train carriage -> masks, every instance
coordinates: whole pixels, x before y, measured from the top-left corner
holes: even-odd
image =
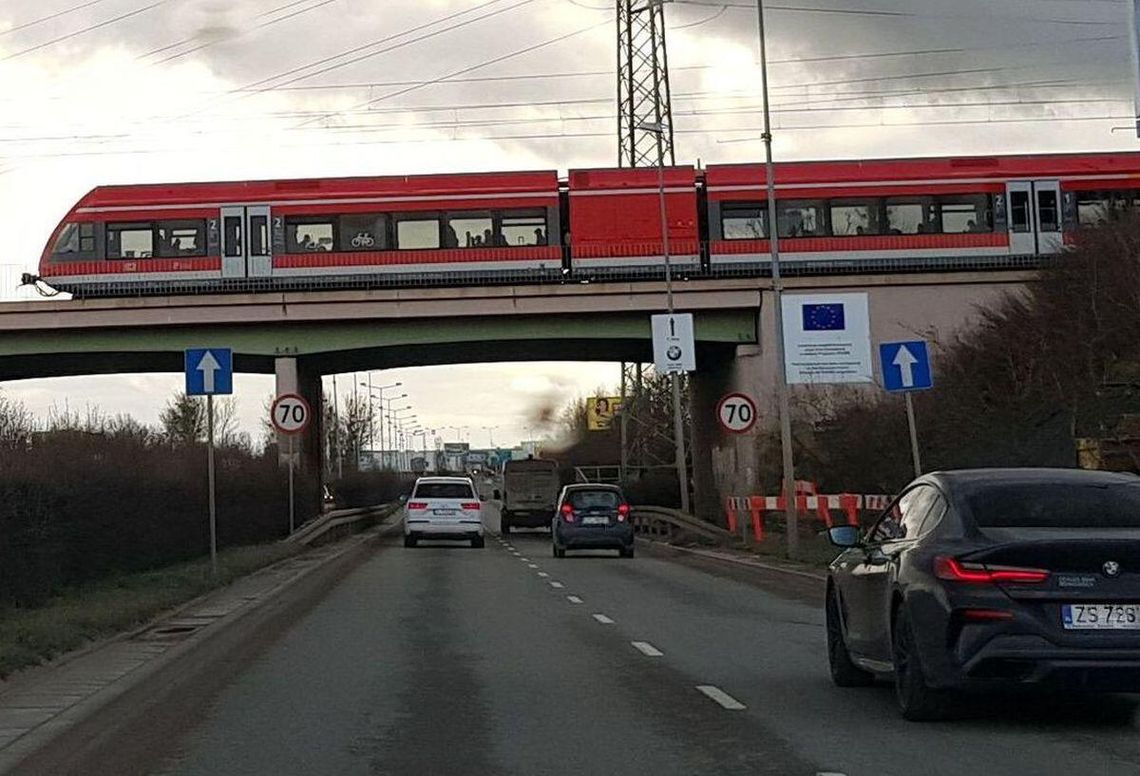
[[[778,165],[776,177],[777,209],[781,256],[792,267],[811,265],[823,270],[836,263],[887,267],[901,263],[925,265],[981,264],[1011,257],[1036,257],[1060,252],[1080,226],[1096,222],[1117,203],[1132,205],[1140,194],[1140,154],[1127,153],[790,163]],[[771,262],[764,166],[758,165],[711,166],[706,173],[711,267],[762,266]]]
[[[416,283],[426,277],[464,282],[504,279],[556,278],[562,275],[560,196],[557,172],[532,172],[100,187],[85,196],[60,224],[41,262],[41,277],[56,288],[85,295],[343,286],[376,277]]]
[[[671,262],[682,276],[767,273],[771,260],[764,166],[756,164],[687,167],[572,170],[563,182],[554,171],[100,187],[85,196],[59,224],[41,258],[40,278],[50,286],[82,296],[336,288],[349,286],[553,282],[611,277],[659,278],[663,275],[662,188]],[[777,166],[777,212],[782,258],[790,271],[828,272],[1022,266],[1063,250],[1083,227],[1099,222],[1117,208],[1140,206],[1140,153],[1082,154],[783,163]]]

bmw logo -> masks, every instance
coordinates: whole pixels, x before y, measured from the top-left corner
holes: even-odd
[[[1120,573],[1120,566],[1118,562],[1114,561],[1106,561],[1102,567],[1105,575],[1109,577],[1117,577]]]
[[[669,359],[673,361],[677,361],[682,357],[683,353],[682,349],[679,347],[674,345],[669,347],[666,354]]]

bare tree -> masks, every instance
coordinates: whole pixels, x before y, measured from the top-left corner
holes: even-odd
[[[0,447],[9,448],[16,448],[26,445],[34,430],[34,422],[31,414],[22,403],[12,400],[0,395]]]
[[[178,392],[167,403],[160,416],[160,422],[164,436],[172,445],[191,445],[203,440],[206,433],[206,409],[202,401]]]

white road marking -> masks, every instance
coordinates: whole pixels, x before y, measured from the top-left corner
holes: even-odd
[[[520,560],[523,562],[528,563],[530,563],[530,559],[523,557],[520,556]]]
[[[549,574],[547,572],[543,572],[539,571],[537,575],[542,578],[548,578]]]
[[[632,646],[648,657],[659,657],[663,656],[663,653],[648,642],[643,642],[636,641],[631,642]]]
[[[573,604],[581,604],[584,602],[579,596],[570,595],[566,597],[568,601]]]
[[[697,686],[696,689],[723,707],[728,710],[744,710],[746,706],[715,686],[706,686]]]
[[[595,613],[592,617],[597,621],[602,624],[614,624],[614,620],[603,614]]]
[[[552,588],[559,589],[563,589],[564,587],[563,583],[555,581],[551,581],[550,584]]]
[[[531,563],[527,565],[530,567],[528,568],[535,569],[539,568],[540,567],[536,564]]]
[[[817,772],[816,776],[846,776],[846,774],[837,772]]]

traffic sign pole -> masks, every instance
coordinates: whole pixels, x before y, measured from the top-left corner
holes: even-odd
[[[289,534],[292,535],[295,530],[295,463],[294,450],[295,444],[293,435],[289,435],[289,442]]]
[[[905,393],[905,399],[912,453],[915,476],[916,478],[922,476],[922,470],[913,402],[911,392]]]
[[[217,554],[216,498],[215,483],[214,419],[213,394],[207,394],[208,468],[209,514],[211,567],[212,573],[216,578],[218,573]]]

